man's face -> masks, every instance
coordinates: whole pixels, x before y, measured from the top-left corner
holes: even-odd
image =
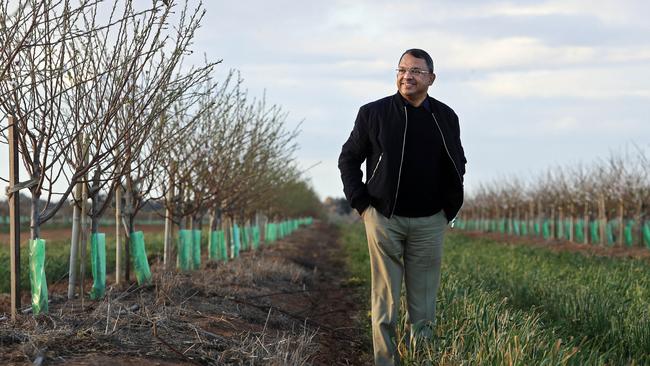
[[[397,86],[400,93],[403,96],[407,99],[416,99],[426,95],[429,87],[435,79],[435,74],[431,73],[425,74],[414,73],[409,71],[404,73],[397,72]],[[405,54],[399,62],[398,69],[409,70],[415,69],[429,71],[425,59],[417,58],[409,54]]]

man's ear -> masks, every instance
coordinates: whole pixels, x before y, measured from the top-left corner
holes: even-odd
[[[432,73],[431,76],[431,80],[429,85],[432,85],[436,78],[436,74],[434,73]]]

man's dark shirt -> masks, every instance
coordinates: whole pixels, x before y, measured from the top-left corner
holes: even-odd
[[[444,152],[444,148],[441,136],[431,113],[431,108],[427,99],[418,107],[414,107],[405,101],[408,117],[408,123],[406,135],[401,175],[394,214],[399,216],[412,217],[420,217],[433,215],[442,209],[441,187]]]

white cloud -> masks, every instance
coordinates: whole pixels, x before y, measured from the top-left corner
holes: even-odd
[[[499,69],[511,67],[531,67],[545,65],[562,65],[583,63],[594,59],[596,52],[592,47],[555,47],[544,44],[537,39],[522,37],[501,38],[487,41],[467,39],[459,39],[448,45],[449,52],[444,53],[450,55],[447,61],[456,68],[489,69]]]
[[[469,86],[488,97],[505,97],[518,99],[567,97],[585,99],[597,99],[633,97],[650,98],[650,68],[638,66],[617,69],[593,67],[589,68],[553,70],[539,70],[516,72],[497,72],[489,74],[485,78],[468,82]]]
[[[604,23],[614,25],[637,25],[647,27],[647,15],[650,11],[650,5],[647,1],[639,0],[614,1],[609,0],[555,0],[532,4],[519,4],[511,2],[503,2],[495,4],[483,6],[484,14],[489,15],[501,15],[517,17],[526,16],[567,15],[573,15],[588,16],[596,18]]]

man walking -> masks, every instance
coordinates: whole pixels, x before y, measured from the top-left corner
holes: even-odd
[[[400,361],[396,351],[395,327],[398,320],[402,278],[405,283],[407,311],[412,347],[417,339],[429,339],[433,333],[437,290],[439,286],[443,236],[446,225],[454,220],[463,202],[463,179],[466,161],[461,143],[458,117],[451,108],[428,95],[428,89],[434,82],[433,62],[428,53],[420,49],[409,49],[401,56],[397,70],[397,93],[362,106],[359,111],[352,132],[342,148],[338,163],[346,197],[351,205],[361,214],[365,225],[371,262],[371,301],[374,356],[376,365],[397,365]],[[366,161],[366,179],[364,184],[361,164]]]

